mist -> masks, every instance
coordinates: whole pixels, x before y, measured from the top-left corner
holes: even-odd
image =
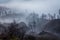
[[[11,1],[4,3],[0,4],[2,6],[4,6],[17,9],[18,10],[22,11],[26,13],[36,12],[36,13],[40,15],[41,13],[45,13],[45,14],[49,13],[53,14],[54,13],[58,13],[59,7],[60,9],[60,4],[59,0],[11,0]]]
[[[36,40],[34,39],[39,40],[40,40],[42,36],[43,38],[42,39],[46,40],[44,37],[47,37],[45,38],[49,37],[51,39],[58,39],[59,38],[60,40],[60,35],[59,37],[60,33],[60,29],[59,31],[60,27],[60,0],[0,0],[0,24],[1,28],[0,31],[1,29],[0,35],[5,34],[2,36],[2,40],[3,38],[5,40],[4,38],[6,38],[6,40],[9,39],[10,37],[12,40],[13,36],[15,40],[15,37],[20,40],[26,40],[27,39],[28,40],[29,38],[32,39]],[[5,30],[2,30],[3,29]]]

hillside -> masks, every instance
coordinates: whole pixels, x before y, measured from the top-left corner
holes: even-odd
[[[60,34],[60,19],[54,19],[56,20],[52,20],[45,25],[44,27],[44,31],[46,31],[51,32],[56,34]]]

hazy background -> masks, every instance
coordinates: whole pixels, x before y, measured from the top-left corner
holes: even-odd
[[[0,17],[0,22],[12,22],[14,19],[15,21],[21,23],[19,22],[23,22],[29,25],[27,26],[30,27],[34,30],[34,31],[38,32],[42,30],[40,29],[44,30],[42,29],[45,24],[46,23],[51,19],[51,20],[56,19],[58,19],[60,16],[58,13],[59,13],[60,5],[60,0],[0,0],[0,14],[1,14],[3,15],[1,16]],[[3,11],[8,11],[8,13],[7,13]],[[12,10],[10,12],[7,10]],[[59,16],[57,18],[54,16]],[[31,29],[28,33],[31,31],[32,31]],[[53,15],[56,14],[58,15]],[[2,11],[1,9],[2,7]],[[49,20],[47,20],[48,18]],[[1,12],[2,12],[3,13],[1,13]],[[38,15],[37,16],[37,14],[38,14]],[[43,14],[43,15],[42,16],[42,14]],[[45,14],[46,14],[46,15],[45,16]],[[50,16],[50,14],[51,14],[51,15]],[[44,18],[45,17],[47,18]],[[31,27],[31,25],[32,25],[32,26]],[[32,28],[32,27],[33,27],[34,28]]]
[[[18,9],[18,10],[22,11],[23,9],[23,11],[28,12],[33,12],[33,11],[39,14],[40,15],[42,13],[47,13],[45,14],[49,13],[53,14],[51,13],[57,13],[57,12],[60,7],[60,0],[0,0],[0,5],[9,7]],[[26,10],[27,11],[25,11],[25,10]]]
[[[18,10],[17,12],[18,12],[22,13],[27,16],[30,12],[31,13],[35,12],[37,14],[41,15],[43,13],[48,14],[48,13],[52,14],[56,13],[56,15],[59,11],[60,7],[60,0],[0,0],[0,6],[2,6],[13,9]],[[26,19],[24,19],[25,17],[25,16],[21,19],[24,20]],[[9,20],[10,20],[10,19],[9,18]],[[19,18],[19,20],[20,20],[20,19]],[[5,21],[5,20],[4,19],[4,21]],[[6,19],[6,21],[7,21],[7,20]]]

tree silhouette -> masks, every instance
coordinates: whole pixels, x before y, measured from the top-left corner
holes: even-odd
[[[34,33],[35,29],[36,28],[37,28],[38,21],[39,19],[39,15],[35,13],[32,13],[28,15],[27,19],[29,27],[31,28]]]

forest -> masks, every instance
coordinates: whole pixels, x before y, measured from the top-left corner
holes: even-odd
[[[9,8],[4,7],[0,7],[0,40],[60,40],[60,8],[58,14],[57,13],[51,14],[50,13],[46,14],[42,13],[40,17],[37,13],[33,12],[28,15],[27,14],[26,18],[24,13],[19,13],[15,11],[17,10],[13,10]],[[9,19],[9,21],[12,21],[10,19],[13,19],[13,21],[9,23],[8,23],[3,22],[2,24],[1,19],[4,20],[5,19]],[[23,21],[17,22],[16,19],[20,20],[20,18],[24,18],[24,16],[26,21]]]

